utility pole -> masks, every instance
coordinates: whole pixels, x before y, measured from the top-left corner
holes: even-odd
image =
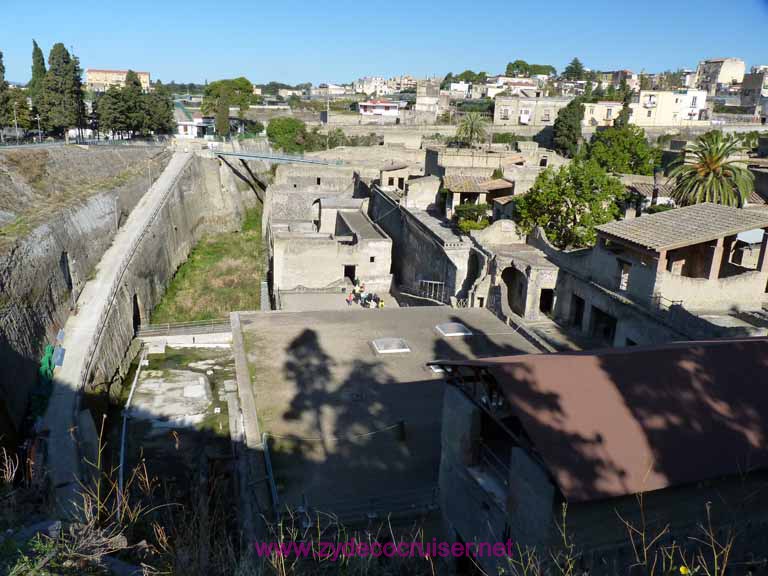
[[[14,102],[14,123],[15,127],[16,139],[17,144],[18,144],[19,136],[18,130],[17,111],[18,102]]]
[[[326,112],[326,150],[329,150],[330,130],[330,83],[326,83],[326,101],[327,105]]]

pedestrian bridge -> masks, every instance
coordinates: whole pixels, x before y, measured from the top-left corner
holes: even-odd
[[[307,157],[300,155],[290,155],[255,152],[224,152],[214,151],[214,154],[219,157],[228,157],[237,158],[243,160],[253,160],[277,163],[297,163],[321,165],[332,166],[342,166],[346,163],[340,160],[330,160],[318,158]]]

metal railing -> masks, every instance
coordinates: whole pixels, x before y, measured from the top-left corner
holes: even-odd
[[[86,352],[87,361],[81,370],[78,380],[78,388],[76,392],[77,397],[73,407],[72,422],[76,422],[82,403],[82,392],[85,388],[89,377],[96,361],[96,352],[100,344],[106,323],[116,299],[125,274],[139,246],[155,221],[175,187],[178,181],[192,157],[189,156],[167,187],[152,213],[145,224],[140,234],[135,238],[120,264],[119,271],[109,290],[106,306],[102,310],[98,320],[96,332]],[[78,427],[74,427],[74,433],[79,441],[79,432]]]
[[[231,331],[231,326],[228,318],[221,318],[207,320],[176,323],[152,324],[139,327],[136,334],[137,337],[143,337],[173,335],[225,333]]]
[[[302,155],[272,154],[266,153],[219,152],[214,149],[213,152],[216,156],[239,158],[245,160],[255,160],[279,163],[299,163],[320,165],[333,166],[342,166],[346,163],[341,160],[328,160],[320,158],[307,157]]]
[[[411,490],[393,493],[357,501],[341,500],[322,504],[316,508],[311,506],[298,510],[310,523],[316,523],[319,518],[327,517],[329,521],[337,522],[343,525],[380,520],[384,520],[391,516],[413,516],[426,514],[439,509],[439,490],[436,486],[428,488]]]

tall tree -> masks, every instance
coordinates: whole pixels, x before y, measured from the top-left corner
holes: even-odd
[[[111,133],[113,136],[120,135],[128,130],[128,126],[127,117],[123,109],[123,101],[120,88],[112,86],[95,100],[95,112],[100,132]]]
[[[85,117],[81,75],[78,59],[71,57],[63,44],[57,43],[52,47],[48,61],[48,68],[43,84],[42,94],[39,99],[40,115],[45,129],[57,135],[61,135],[69,128],[82,125]]]
[[[171,92],[159,81],[154,85],[154,90],[144,95],[146,120],[145,129],[156,134],[167,134],[171,133],[175,130],[174,107]]]
[[[5,79],[5,69],[2,50],[0,53],[0,139],[2,139],[2,130],[4,126],[8,125],[9,121],[10,103],[10,90],[7,82]]]
[[[42,51],[34,39],[33,42],[31,79],[28,85],[28,90],[34,110],[38,108],[44,84],[46,72],[45,59]]]
[[[228,137],[230,132],[229,111],[229,102],[228,98],[229,96],[226,92],[222,92],[218,98],[215,119],[215,124],[217,135],[223,138]]]
[[[582,123],[584,116],[585,109],[583,104],[579,98],[573,100],[566,106],[559,111],[553,127],[553,143],[555,150],[567,157],[573,157],[577,154],[582,134]]]
[[[557,170],[548,167],[539,176],[531,189],[515,203],[516,222],[525,233],[530,233],[538,226],[542,227],[553,244],[560,248],[589,246],[594,243],[596,236],[595,227],[617,219],[620,213],[618,203],[625,195],[624,187],[619,180],[609,175],[593,161],[576,160]]]
[[[686,205],[707,202],[743,207],[754,188],[754,176],[747,167],[744,160],[733,157],[745,152],[741,139],[733,134],[725,136],[721,131],[711,131],[702,135],[692,146],[688,148],[670,172],[670,177],[674,179],[673,197],[678,204]]]
[[[476,143],[482,142],[486,136],[486,122],[482,115],[478,112],[468,112],[463,117],[457,129],[457,137],[471,146]]]
[[[143,129],[146,122],[146,114],[143,89],[138,75],[134,71],[129,70],[126,75],[125,84],[120,91],[121,105],[122,112],[125,116],[125,123],[128,131],[138,135]]]
[[[568,65],[563,71],[563,75],[566,79],[571,80],[584,80],[586,72],[584,67],[580,60],[576,56]]]
[[[238,106],[240,110],[240,117],[243,118],[254,97],[253,94],[253,86],[250,81],[243,77],[232,79],[219,80],[206,85],[201,108],[202,113],[208,115],[216,113],[219,108],[219,98],[225,97],[229,105]]]

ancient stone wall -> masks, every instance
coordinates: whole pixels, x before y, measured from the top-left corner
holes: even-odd
[[[46,208],[46,215],[39,215],[42,222],[18,239],[7,239],[0,252],[0,418],[0,433],[11,437],[21,424],[32,389],[36,382],[39,363],[45,345],[54,341],[57,332],[64,324],[83,285],[93,273],[104,251],[110,244],[117,228],[148,188],[151,167],[154,180],[169,160],[169,154],[162,149],[148,147],[138,151],[125,148],[118,150],[100,149],[93,151],[55,149],[29,159],[28,170],[38,170],[37,174],[20,172],[5,158],[0,159],[1,196],[15,192],[26,201],[5,206],[6,213],[16,208],[19,219],[22,214],[32,222],[36,216],[33,208]],[[71,181],[78,171],[82,174],[82,189],[78,190],[80,198],[62,196],[75,184]],[[129,170],[136,163],[140,169]]]

